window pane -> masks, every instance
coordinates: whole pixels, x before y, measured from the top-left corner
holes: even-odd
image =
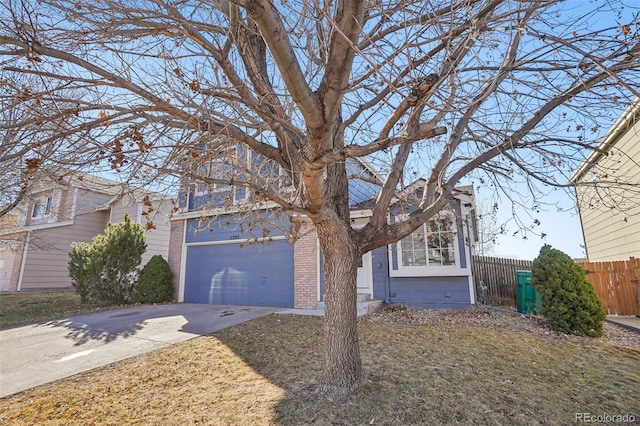
[[[441,261],[441,257],[440,250],[438,249],[429,249],[429,265],[434,266],[439,266],[442,264]]]
[[[401,241],[401,248],[402,266],[422,266],[426,265],[426,255],[424,235],[424,230],[420,228],[402,240]]]
[[[453,248],[449,249],[443,249],[442,252],[442,264],[445,265],[455,265],[455,257],[454,253]]]

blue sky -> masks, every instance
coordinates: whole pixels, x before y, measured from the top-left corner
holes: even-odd
[[[499,204],[497,214],[497,223],[501,224],[506,222],[506,233],[497,237],[493,255],[504,257],[534,260],[543,244],[549,244],[553,247],[562,251],[574,258],[585,258],[584,244],[582,230],[573,190],[566,190],[558,189],[539,200],[544,206],[533,216],[540,221],[540,225],[534,227],[537,233],[527,233],[527,239],[523,239],[522,232],[513,235],[519,228],[514,221],[514,216],[510,203],[505,200]],[[610,11],[611,25],[631,23],[640,8],[640,2],[636,0],[627,1],[593,0],[567,0],[566,4],[568,9],[579,15],[592,11],[597,8],[602,11]],[[527,224],[531,224],[531,218],[527,216],[527,209],[520,207],[515,212],[517,218]],[[478,206],[482,206],[485,199],[490,198],[493,194],[480,192],[476,194]],[[601,128],[601,136],[607,131],[609,127]],[[538,234],[546,233],[546,238],[542,240]]]

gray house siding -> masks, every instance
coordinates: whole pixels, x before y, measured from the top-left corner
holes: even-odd
[[[390,302],[403,304],[409,306],[419,308],[446,309],[464,309],[470,307],[469,282],[467,277],[404,277],[402,278],[390,277]]]

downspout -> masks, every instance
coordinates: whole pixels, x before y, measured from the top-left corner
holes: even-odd
[[[16,291],[19,292],[21,291],[24,273],[26,263],[27,255],[29,248],[31,233],[30,231],[27,231],[27,235],[25,240],[25,244],[23,249],[23,253],[21,261],[20,271],[19,274],[17,287]]]

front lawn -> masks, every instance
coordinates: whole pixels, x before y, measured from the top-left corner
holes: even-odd
[[[117,308],[116,307],[98,306],[80,303],[80,298],[75,292],[63,291],[56,292],[26,292],[7,294],[0,294],[0,329],[4,329],[14,327],[65,318],[71,316],[80,315],[98,311]]]
[[[52,424],[59,425],[110,424],[147,425],[174,424],[267,425],[322,425],[493,424],[497,425],[574,424],[577,412],[595,415],[631,415],[640,420],[640,348],[618,346],[584,338],[571,338],[546,331],[537,323],[499,313],[429,314],[430,318],[418,320],[408,311],[366,317],[359,322],[362,355],[369,382],[344,402],[332,403],[316,394],[315,380],[322,366],[322,318],[288,315],[270,315],[213,334],[195,339],[0,400],[0,424]]]

